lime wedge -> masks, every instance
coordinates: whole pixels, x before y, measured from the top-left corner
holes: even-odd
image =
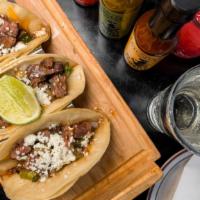
[[[40,116],[41,112],[41,108],[35,96],[33,89],[17,79],[11,76],[5,75],[0,79],[0,115],[3,119],[12,124],[26,124],[36,119]]]

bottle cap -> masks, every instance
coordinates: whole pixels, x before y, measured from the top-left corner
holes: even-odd
[[[163,13],[168,19],[170,21],[174,23],[178,23],[182,24],[191,19],[194,14],[200,7],[200,0],[165,0],[163,1],[162,1],[160,6]]]
[[[149,24],[154,34],[162,39],[169,39],[175,36],[176,33],[181,26],[183,24],[191,19],[194,14],[200,7],[200,0],[163,0],[160,5],[158,9],[155,10],[155,14],[152,17]]]

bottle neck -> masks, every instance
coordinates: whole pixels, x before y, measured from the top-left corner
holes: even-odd
[[[169,20],[164,14],[162,10],[163,9],[156,9],[154,13],[149,22],[149,25],[152,31],[155,36],[161,38],[159,39],[166,40],[173,39],[176,35],[176,33],[181,26],[181,24],[177,24]]]

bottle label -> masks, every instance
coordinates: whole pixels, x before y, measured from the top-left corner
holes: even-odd
[[[99,22],[99,27],[101,31],[105,36],[109,38],[118,39],[126,35],[129,31],[133,22],[134,22],[136,15],[137,14],[140,7],[134,8],[130,9],[126,12],[121,13],[114,11],[111,10],[104,5],[103,0],[101,0],[100,3]]]
[[[153,56],[146,53],[139,48],[136,42],[135,37],[134,30],[133,33],[131,35],[125,48],[124,55],[126,61],[128,65],[134,68],[134,69],[141,70],[146,70],[154,66],[155,65],[165,57],[165,55],[163,56]]]

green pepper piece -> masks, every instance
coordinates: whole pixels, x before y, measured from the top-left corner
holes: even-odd
[[[30,42],[33,38],[28,32],[24,31],[23,30],[20,34],[18,39],[20,40],[18,41],[21,41],[26,44],[26,43]]]
[[[75,149],[76,148],[81,148],[82,147],[81,142],[82,141],[76,141],[72,143]]]
[[[65,74],[69,77],[73,70],[73,67],[69,66],[69,64],[66,64],[64,68]]]
[[[76,138],[74,142],[72,144],[74,148],[82,148],[81,142],[83,141],[83,138]]]
[[[82,152],[77,150],[76,151],[75,149],[74,154],[76,158],[76,160],[77,160],[83,157],[84,156]]]
[[[35,172],[27,170],[23,169],[25,170],[21,170],[19,174],[21,178],[31,180],[33,182],[37,182],[39,179],[40,178],[38,174]]]

